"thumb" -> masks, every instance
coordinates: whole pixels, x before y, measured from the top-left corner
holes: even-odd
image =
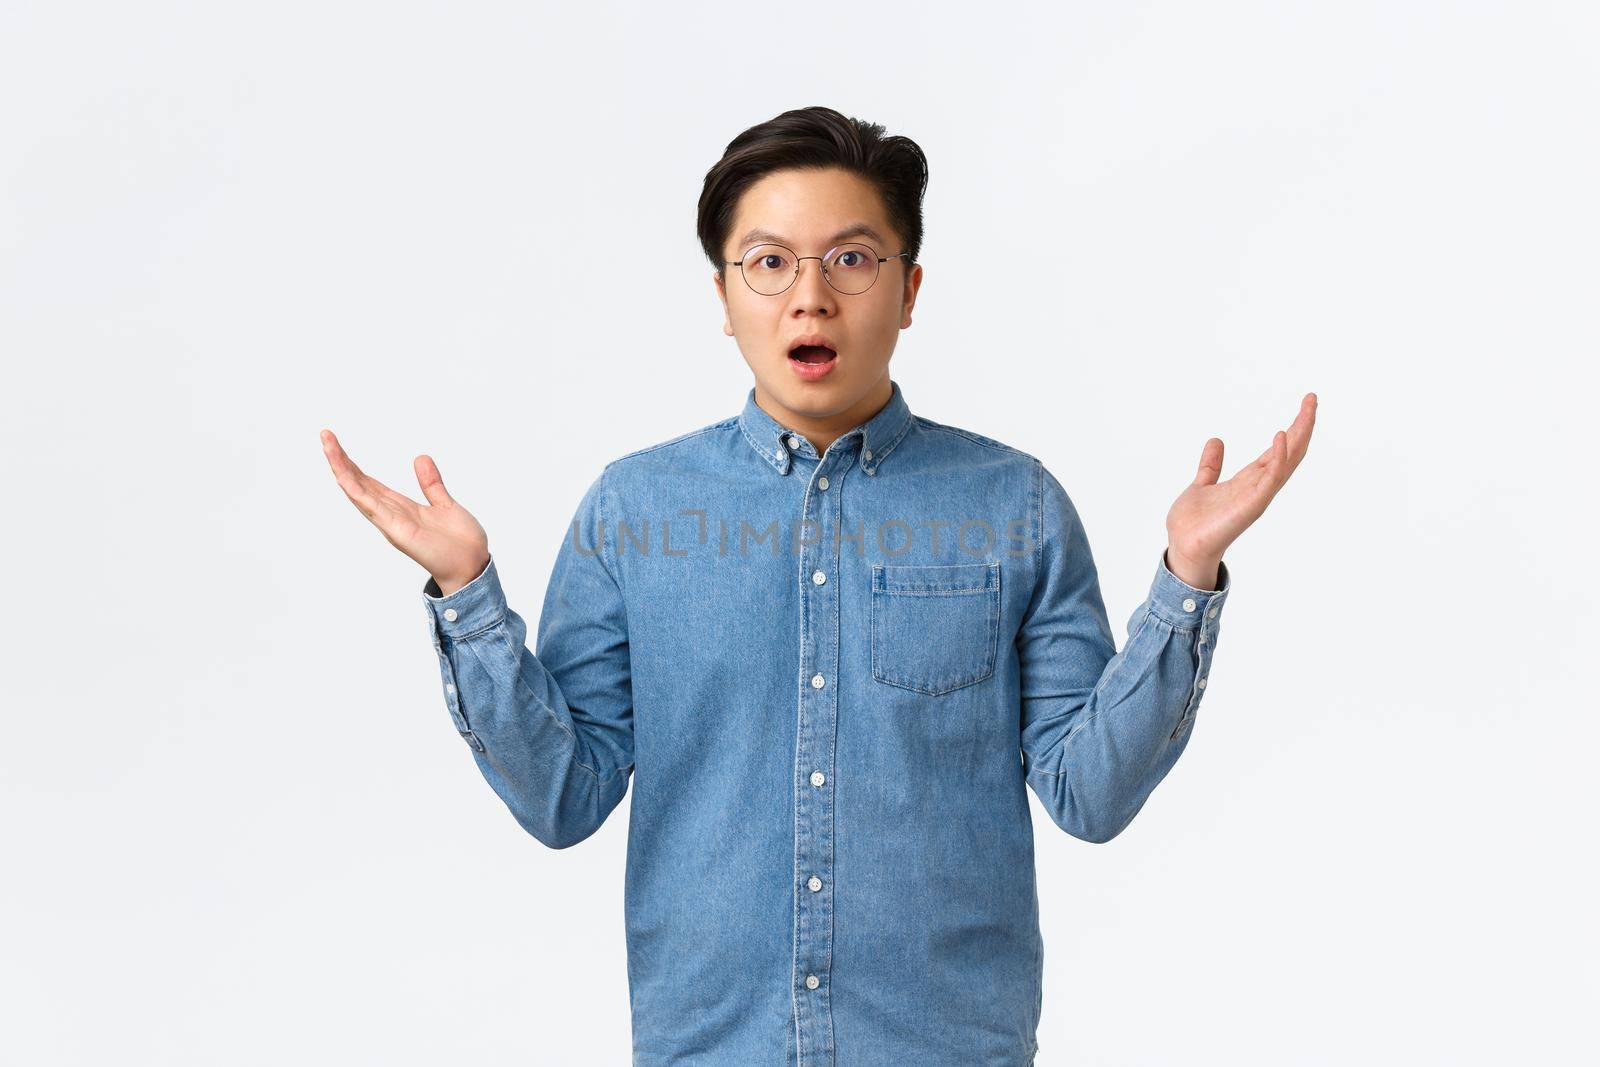
[[[1224,444],[1220,438],[1212,437],[1207,440],[1203,449],[1194,485],[1203,486],[1215,484],[1219,479],[1224,449]]]
[[[429,455],[418,455],[414,461],[414,469],[423,493],[430,504],[435,506],[454,505],[455,501],[445,487],[437,467]]]

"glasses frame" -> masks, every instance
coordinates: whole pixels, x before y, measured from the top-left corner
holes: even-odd
[[[881,263],[906,256],[906,266],[912,265],[907,252],[903,251],[887,256],[879,256],[871,246],[859,241],[851,241],[836,246],[821,256],[798,256],[793,249],[775,242],[763,242],[750,246],[739,261],[725,261],[725,265],[739,265],[742,278],[750,290],[758,296],[779,296],[791,289],[800,274],[801,264],[806,259],[817,259],[825,281],[834,291],[847,296],[862,295],[871,289],[881,274]],[[754,250],[762,247],[778,247],[789,253],[795,260],[795,270],[788,284],[776,293],[763,293],[753,287],[744,271],[744,262]],[[867,249],[876,260],[874,277],[867,287],[857,293],[848,293],[835,286],[829,275],[827,264],[839,250],[853,246]]]

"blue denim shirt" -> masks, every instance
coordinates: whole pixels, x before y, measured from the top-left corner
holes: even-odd
[[[626,942],[635,1067],[695,1064],[701,1067],[1024,1067],[1034,1061],[1042,1002],[1042,951],[1027,784],[1062,831],[1088,842],[1106,842],[1124,830],[1187,746],[1231,585],[1225,563],[1214,591],[1187,586],[1161,562],[1117,652],[1084,526],[1063,486],[1036,457],[979,434],[912,414],[897,381],[887,406],[819,452],[747,398],[740,414],[609,461],[584,494],[552,570],[532,651],[523,618],[509,606],[492,557],[477,579],[446,597],[430,578],[423,592],[450,716],[486,780],[528,834],[556,849],[593,835],[633,782],[625,881]]]

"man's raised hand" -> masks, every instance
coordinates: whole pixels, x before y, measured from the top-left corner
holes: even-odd
[[[486,533],[476,519],[449,494],[432,459],[424,454],[414,458],[414,470],[427,504],[420,504],[362,472],[350,459],[331,430],[323,429],[320,434],[323,450],[338,484],[353,504],[372,522],[389,542],[428,571],[446,596],[481,574],[490,559]]]
[[[1181,564],[1187,573],[1204,577],[1213,574],[1225,551],[1263,512],[1305,456],[1316,420],[1318,398],[1314,392],[1303,395],[1298,414],[1287,430],[1277,431],[1271,444],[1258,458],[1225,481],[1219,481],[1224,449],[1222,440],[1214,437],[1206,440],[1195,478],[1171,506],[1166,521],[1170,559]]]

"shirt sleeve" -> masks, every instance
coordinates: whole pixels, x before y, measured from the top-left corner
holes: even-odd
[[[1021,685],[1021,737],[1026,780],[1059,827],[1076,838],[1101,844],[1124,830],[1185,749],[1206,682],[1231,579],[1225,562],[1219,566],[1217,590],[1202,590],[1184,583],[1168,569],[1164,551],[1146,597],[1127,620],[1128,639],[1120,653],[1115,648],[1085,528],[1067,492],[1042,464],[1038,469],[1040,527],[1035,585],[1017,637]]]
[[[566,848],[592,835],[625,795],[633,765],[633,709],[625,603],[604,529],[604,471],[584,494],[557,556],[544,600],[536,638],[537,653],[526,646],[527,624],[507,603],[493,557],[475,580],[446,596],[430,576],[422,590],[430,631],[439,660],[446,704],[456,729],[470,746],[483,776],[527,832],[550,848]]]

